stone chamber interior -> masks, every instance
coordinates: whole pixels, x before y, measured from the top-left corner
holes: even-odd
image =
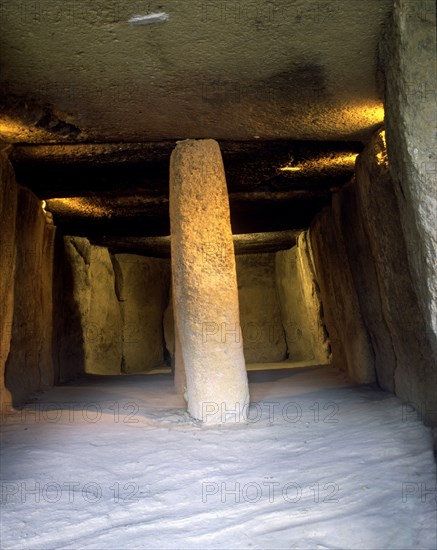
[[[131,70],[139,85],[123,90],[116,109],[108,109],[112,99],[82,81],[84,94],[74,92],[72,73],[60,70],[65,44],[53,58],[53,75],[63,86],[43,86],[47,67],[42,61],[49,40],[39,26],[33,39],[29,30],[32,22],[8,7],[6,20],[19,26],[8,25],[3,36],[5,56],[2,81],[0,233],[1,247],[1,405],[18,407],[38,391],[85,375],[122,375],[177,371],[178,353],[183,365],[185,349],[175,333],[174,308],[188,318],[191,310],[174,300],[174,253],[179,253],[187,274],[190,270],[190,251],[173,245],[169,166],[178,139],[216,139],[223,158],[235,259],[239,317],[229,322],[205,309],[198,324],[197,346],[213,342],[215,348],[241,342],[247,369],[317,365],[342,369],[356,384],[374,383],[416,407],[426,425],[437,427],[437,351],[436,198],[435,35],[429,11],[411,16],[411,2],[386,0],[371,16],[368,35],[359,34],[363,53],[343,52],[351,63],[342,63],[338,47],[318,61],[286,60],[273,51],[274,73],[253,81],[260,59],[237,79],[223,70],[223,15],[211,10],[211,45],[221,45],[215,65],[210,53],[200,66],[204,79],[193,73],[194,53],[187,45],[186,72],[180,55],[175,57],[173,77],[162,68],[161,95]],[[193,250],[202,276],[190,275],[191,289],[206,286],[213,269],[231,253],[218,236],[210,232],[211,240],[201,240]],[[122,33],[147,31],[148,49],[157,43],[165,51],[163,64],[175,54],[167,34],[171,22],[163,22],[161,28],[113,28]],[[217,177],[215,165],[203,164],[192,177],[202,178],[195,199],[208,201],[206,181]],[[361,24],[346,7],[330,14],[331,29],[347,20],[359,30]],[[92,50],[74,54],[71,64],[90,65]],[[86,15],[83,34],[70,46],[77,49],[93,30]],[[187,22],[179,5],[179,32],[185,34]],[[192,223],[201,224],[203,214],[194,208]],[[117,52],[115,67],[130,53]],[[203,46],[199,31],[193,31],[193,41]],[[147,59],[145,73],[157,75]],[[176,389],[183,393],[191,378]],[[147,105],[147,117],[137,105]],[[285,33],[280,41],[295,40]],[[264,49],[271,39],[263,34]],[[342,85],[335,82],[342,69]],[[219,360],[209,368],[220,370]]]
[[[97,2],[45,0],[38,2],[2,2],[0,12],[0,304],[1,536],[6,548],[353,548],[367,550],[434,547],[436,541],[435,505],[430,501],[437,448],[437,188],[436,21],[435,0],[317,0],[148,2],[107,0]],[[253,500],[245,492],[241,506],[219,488],[289,484],[303,497]],[[120,504],[114,491],[133,487],[137,500]],[[327,506],[325,488],[341,489],[342,500]],[[54,500],[66,482],[75,488],[63,501]],[[256,423],[247,419],[249,403],[259,415]],[[272,420],[272,403],[283,412]]]

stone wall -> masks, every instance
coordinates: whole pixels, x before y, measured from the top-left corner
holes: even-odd
[[[11,402],[11,395],[9,389],[5,387],[4,380],[5,368],[10,349],[14,304],[14,282],[16,258],[15,233],[16,229],[17,202],[18,196],[13,169],[3,151],[0,155],[0,339],[0,406]]]
[[[58,383],[63,383],[83,374],[85,361],[84,356],[83,333],[83,309],[80,303],[80,297],[75,289],[75,282],[78,276],[78,269],[81,264],[75,262],[77,250],[62,235],[58,234],[55,244],[55,262],[54,295],[54,331],[53,350],[54,360],[57,365]],[[82,243],[87,249],[87,240]],[[79,240],[77,246],[81,245]]]
[[[319,361],[321,365],[330,361],[330,350],[324,326],[320,319],[320,310],[321,306],[314,274],[311,270],[306,238],[301,241],[299,273],[293,260],[296,256],[296,248],[278,253],[246,254],[236,256],[236,264],[240,318],[240,326],[246,363],[264,363],[281,361],[288,358],[293,361]],[[174,325],[172,304],[170,299],[164,317],[165,341],[169,352],[174,358]],[[307,307],[303,304],[304,300],[308,301]],[[298,297],[294,302],[291,296]]]
[[[12,168],[6,156],[3,153],[0,157],[0,170],[1,270],[0,276],[1,324],[1,343],[0,374],[2,389],[2,404],[11,403],[18,405],[24,401],[35,391],[53,384],[56,378],[55,368],[52,351],[53,331],[53,273],[55,229],[50,219],[43,210],[41,201],[28,190],[17,185]]]
[[[437,387],[437,372],[426,319],[410,265],[406,260],[409,237],[405,235],[399,223],[400,217],[399,206],[385,148],[384,133],[380,132],[357,161],[357,194],[369,243],[378,285],[381,308],[381,317],[389,334],[394,353],[394,362],[390,363],[388,355],[379,369],[385,373],[379,377],[382,385],[393,391],[403,399],[414,403],[427,402],[435,408]],[[375,340],[381,344],[382,334]],[[365,295],[362,300],[370,300]]]
[[[389,168],[399,209],[399,224],[405,237],[406,254],[405,259],[413,276],[412,283],[426,322],[426,330],[435,358],[437,354],[437,173],[437,154],[436,27],[436,13],[434,0],[422,0],[418,3],[407,0],[394,0],[394,7],[392,15],[386,26],[386,33],[380,47],[381,80],[383,85],[385,104],[385,121],[387,136],[387,146],[390,163]]]
[[[374,376],[382,387],[395,393],[404,400],[416,405],[422,418],[429,424],[435,424],[435,419],[430,412],[436,409],[437,372],[427,323],[410,266],[406,259],[409,236],[405,237],[401,223],[396,185],[391,176],[385,144],[384,131],[380,131],[372,140],[357,160],[356,178],[333,197],[331,208],[327,208],[314,220],[310,230],[323,305],[324,317],[331,341],[334,364],[347,369],[353,379],[362,382],[371,382]]]
[[[112,257],[116,275],[116,288],[121,310],[122,332],[122,350],[123,358],[122,371],[126,373],[137,373],[151,370],[163,365],[164,359],[163,351],[165,343],[163,331],[164,311],[167,305],[170,276],[169,261],[161,259],[150,258],[129,254],[118,254]]]
[[[372,366],[375,370],[376,379],[383,389],[394,391],[394,370],[395,358],[392,340],[382,309],[382,300],[378,275],[368,231],[369,218],[364,211],[362,192],[365,188],[360,174],[358,181],[354,179],[345,186],[337,198],[337,202],[340,206],[341,223],[347,260],[343,265],[348,265],[353,282],[356,291],[361,314],[373,352]],[[383,239],[382,233],[380,238],[376,237],[373,244],[380,245]],[[376,212],[376,217],[380,217],[380,212]],[[366,193],[371,192],[367,186]]]
[[[324,209],[311,224],[310,235],[317,275],[320,287],[323,306],[324,320],[329,335],[332,352],[332,360],[334,365],[347,370],[352,379],[359,383],[369,383],[375,381],[374,357],[368,333],[362,317],[357,290],[355,286],[347,253],[346,240],[347,236],[344,231],[341,214],[344,207],[343,196],[340,191],[333,197],[331,206]]]
[[[115,277],[110,255],[107,249],[103,247],[92,246],[87,239],[79,237],[65,237],[64,241],[67,261],[70,265],[73,283],[71,291],[74,305],[78,313],[80,321],[78,328],[79,333],[74,337],[82,347],[83,364],[84,372],[92,374],[119,374],[121,369],[122,353],[122,327],[120,306],[115,291]],[[72,333],[66,333],[68,345],[64,346],[67,352],[71,344]]]
[[[236,263],[240,318],[240,324],[243,340],[244,354],[246,363],[260,363],[280,361],[286,359],[287,353],[284,330],[281,320],[281,313],[275,279],[275,254],[271,253],[259,254],[236,255]]]
[[[84,372],[95,374],[110,374],[146,372],[162,366],[167,356],[174,362],[175,344],[174,321],[171,294],[169,261],[130,254],[117,254],[111,257],[106,248],[92,246],[87,239],[76,237],[64,237],[65,268],[63,275],[64,315],[59,320],[64,326],[58,339],[60,343],[59,360],[62,381],[68,380],[78,364]],[[266,362],[283,360],[287,355],[275,283],[275,254],[252,254],[236,258],[241,320],[240,324],[244,337],[244,353],[247,362]]]
[[[162,366],[164,362],[163,316],[168,300],[169,278],[169,261],[128,254],[118,254],[111,256],[107,248],[91,245],[87,239],[79,237],[64,237],[66,265],[71,287],[66,294],[71,296],[64,319],[64,328],[60,336],[61,362],[62,368],[70,371],[71,358],[67,355],[74,348],[74,360],[82,363],[84,372],[91,374],[143,373]]]
[[[288,250],[281,251],[276,253],[276,282],[283,327],[285,331],[289,360],[298,362],[303,361],[326,364],[330,362],[330,348],[325,327],[322,321],[322,309],[318,283],[315,276],[312,254],[307,232],[302,232],[298,237],[296,246]]]
[[[437,352],[437,106],[436,79],[437,60],[436,51],[436,13],[434,0],[423,0],[417,3],[406,0],[394,0],[394,8],[380,47],[381,78],[385,103],[385,119],[389,169],[399,210],[398,227],[404,236],[404,255],[402,259],[402,268],[406,264],[411,275],[409,292],[402,313],[392,300],[386,307],[404,318],[403,325],[398,320],[396,344],[402,343],[395,377],[397,393],[414,404],[420,417],[427,423],[435,426],[437,448],[437,382],[436,378]]]

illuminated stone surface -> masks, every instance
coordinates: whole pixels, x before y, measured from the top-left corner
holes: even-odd
[[[324,321],[328,330],[332,352],[333,365],[346,369],[353,381],[360,383],[369,383],[375,381],[375,374],[373,360],[373,352],[366,327],[362,317],[357,292],[352,275],[341,225],[341,198],[338,193],[333,200],[332,206],[324,209],[316,218],[312,224],[310,230],[311,242],[316,270],[322,297]]]
[[[242,340],[239,328],[239,313],[235,261],[230,223],[227,188],[219,146],[214,140],[188,141],[179,142],[172,154],[170,162],[170,204],[173,292],[173,301],[176,326],[186,373],[188,410],[193,417],[211,423],[221,423],[224,407],[230,410],[245,407],[249,399]],[[240,420],[241,416],[237,414],[235,420]]]
[[[428,338],[433,348],[434,359],[437,363],[437,145],[437,89],[436,22],[435,1],[427,0],[413,4],[407,0],[395,0],[392,15],[380,48],[380,54],[385,86],[387,148],[390,172],[399,207],[399,226],[406,236],[406,260],[413,275],[412,282],[426,321]]]
[[[3,392],[2,400],[6,403],[11,402],[11,394],[15,405],[23,402],[31,393],[54,384],[56,378],[52,353],[53,307],[53,272],[55,228],[42,210],[41,203],[34,194],[27,189],[16,184],[13,172],[8,162],[2,154],[0,161],[1,178],[0,185],[1,248],[0,252],[1,262],[0,288],[1,310],[1,336],[0,369],[2,381],[0,389],[5,385],[7,389]]]
[[[381,102],[376,84],[377,57],[375,53],[382,26],[392,6],[392,0],[379,0],[362,8],[349,0],[339,0],[324,3],[313,0],[277,0],[273,3],[251,2],[247,4],[214,2],[172,3],[164,7],[170,20],[149,26],[131,26],[127,21],[135,15],[146,15],[153,4],[110,0],[83,10],[80,3],[66,6],[58,0],[43,5],[9,2],[3,4],[0,49],[4,52],[0,82],[7,95],[5,116],[1,118],[0,137],[13,141],[81,140],[91,142],[144,141],[187,138],[254,140],[256,135],[263,139],[359,139],[367,137],[381,120]],[[14,100],[15,94],[26,101],[26,108]]]
[[[87,239],[76,237],[64,237],[66,253],[73,273],[73,294],[81,320],[82,342],[84,354],[84,371],[91,374],[119,374],[122,356],[122,322],[119,304],[114,290],[115,282],[114,272],[108,249],[101,247],[92,246]]]
[[[394,390],[399,397],[416,404],[421,411],[426,422],[435,424],[435,405],[437,401],[437,374],[433,357],[432,344],[433,333],[422,310],[419,295],[420,287],[413,284],[414,278],[407,262],[407,248],[411,243],[412,236],[399,230],[400,212],[394,184],[388,165],[383,135],[379,134],[373,138],[361,156],[357,164],[357,196],[362,214],[364,226],[367,233],[378,284],[373,293],[367,291],[362,297],[361,303],[374,299],[375,291],[379,294],[380,314],[389,334],[389,338],[394,350],[394,362],[385,357],[384,364],[381,364],[384,331],[378,327],[373,333],[375,352],[379,357],[377,372],[382,385],[387,389]],[[365,309],[362,304],[362,310],[367,326],[371,326],[372,318],[364,316]],[[355,252],[353,261],[359,261],[359,257]],[[422,219],[425,225],[433,220]],[[378,192],[375,192],[375,181],[378,185]],[[416,247],[420,246],[421,241],[417,240]],[[388,376],[393,379],[387,384]]]
[[[245,359],[247,363],[260,363],[272,361],[280,361],[286,358],[287,350],[281,317],[275,278],[275,254],[252,254],[236,256],[236,261],[241,331],[243,338]]]
[[[154,369],[162,366],[164,360],[163,353],[164,340],[163,327],[163,312],[166,304],[170,277],[169,261],[155,258],[148,258],[136,255],[126,254],[116,254],[113,258],[115,268],[119,301],[122,321],[123,356],[121,370],[126,373],[139,373]]]
[[[302,232],[298,238],[297,246],[290,249],[276,253],[276,280],[282,319],[288,347],[289,359],[293,361],[317,361],[321,364],[329,363],[330,357],[329,342],[324,325],[321,319],[321,305],[317,282],[314,270],[311,250],[307,232]]]
[[[0,245],[1,251],[0,260],[1,264],[0,291],[0,333],[1,339],[0,344],[1,348],[0,357],[0,406],[11,401],[10,391],[4,385],[4,374],[6,361],[9,354],[11,341],[11,330],[14,307],[14,284],[16,257],[15,237],[17,200],[17,191],[13,169],[6,155],[2,152],[0,156]]]

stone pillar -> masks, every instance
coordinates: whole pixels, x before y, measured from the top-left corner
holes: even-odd
[[[235,422],[243,421],[249,398],[247,378],[239,320],[239,310],[235,260],[230,222],[229,202],[223,164],[218,143],[212,140],[188,140],[178,143],[171,156],[170,167],[170,208],[173,296],[176,335],[175,340],[179,345],[186,376],[188,411],[195,418],[208,423]]]

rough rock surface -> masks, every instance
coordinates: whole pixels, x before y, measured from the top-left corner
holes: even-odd
[[[55,227],[48,222],[41,206],[41,201],[26,188],[18,187],[17,208],[17,218],[15,240],[9,244],[16,247],[16,263],[14,283],[12,335],[5,371],[5,383],[12,395],[14,403],[21,403],[34,391],[53,385],[55,378],[52,350],[52,332],[53,328],[52,313],[53,257],[54,249]]]
[[[319,361],[322,365],[330,362],[330,348],[325,327],[321,318],[321,305],[318,284],[315,277],[312,255],[307,232],[301,232],[296,246],[288,250],[276,252],[276,281],[281,309],[281,315],[286,337],[289,359],[293,361]]]
[[[393,383],[387,386],[403,399],[416,404],[428,421],[435,420],[435,413],[431,413],[437,403],[437,377],[427,325],[408,264],[405,260],[407,256],[406,240],[399,228],[400,213],[388,162],[383,136],[385,134],[381,133],[374,137],[357,162],[357,194],[370,246],[378,284],[374,289],[379,291],[381,313],[390,336],[389,340],[394,349],[395,363],[385,356],[384,378],[393,375]],[[378,350],[380,354],[381,340],[387,336],[381,331],[376,339],[380,345]],[[363,296],[362,302],[373,300],[373,294]]]
[[[262,253],[258,254],[237,255],[236,259],[240,320],[240,328],[242,333],[244,354],[246,363],[256,363],[280,361],[286,358],[287,351],[281,317],[275,279],[275,253]],[[164,330],[167,349],[174,364],[175,344],[173,310],[171,298],[164,314]]]
[[[167,352],[170,357],[171,365],[172,369],[174,369],[175,345],[175,335],[174,322],[173,303],[172,288],[170,283],[167,305],[164,311],[163,318],[163,327],[165,344]]]
[[[137,373],[146,372],[162,365],[164,361],[163,348],[164,344],[163,323],[163,314],[167,301],[170,276],[170,268],[168,260],[144,257],[130,254],[118,254],[113,257],[113,263],[118,266],[115,270],[117,277],[117,296],[120,303],[122,323],[123,353],[122,371],[126,373]]]
[[[53,352],[57,376],[56,383],[64,383],[76,378],[84,373],[85,362],[84,358],[82,306],[78,301],[78,295],[75,291],[78,274],[75,269],[76,265],[70,243],[68,238],[58,234],[55,244],[54,279],[54,301]],[[75,246],[79,246],[79,239]]]
[[[437,363],[437,248],[437,173],[436,169],[437,157],[436,126],[437,99],[436,92],[436,21],[435,2],[431,0],[412,2],[408,0],[395,0],[392,17],[386,27],[387,31],[381,46],[381,60],[386,110],[385,119],[388,152],[393,185],[398,201],[400,216],[399,222],[406,237],[406,258],[413,276],[413,284],[426,321],[426,331],[433,349],[434,359]]]
[[[376,241],[372,247],[369,239],[368,223],[370,219],[378,226],[381,210],[377,210],[374,214],[363,211],[369,208],[369,200],[376,204],[381,200],[376,197],[374,183],[362,173],[362,161],[358,168],[358,177],[342,188],[340,197],[342,205],[341,214],[341,220],[351,273],[357,293],[361,311],[370,339],[374,353],[374,360],[377,380],[381,387],[389,391],[394,391],[394,371],[396,362],[392,339],[382,309],[379,280],[373,250],[378,254],[377,250],[381,243],[382,233],[379,227],[380,237],[376,236]],[[383,198],[378,206],[385,211],[390,205]]]
[[[371,381],[374,367],[379,385],[414,405],[420,418],[434,426],[437,400],[437,375],[428,325],[414,281],[416,275],[407,261],[408,236],[404,236],[400,222],[399,198],[390,171],[383,130],[372,139],[357,161],[356,178],[334,196],[331,208],[325,209],[314,222],[310,231],[322,297],[324,317],[331,340],[334,363],[346,365],[351,376],[358,381]]]
[[[187,378],[184,360],[184,356],[182,352],[180,337],[180,332],[177,326],[176,320],[175,319],[174,329],[175,331],[174,336],[175,340],[174,357],[174,383],[176,392],[183,395],[186,402],[188,398],[187,393]]]
[[[55,0],[32,8],[14,1],[3,2],[0,48],[4,53],[0,82],[6,93],[21,95],[27,108],[16,108],[13,102],[0,129],[0,137],[16,142],[61,140],[112,143],[211,137],[219,140],[288,139],[307,140],[358,139],[369,135],[374,124],[380,121],[378,109],[381,105],[375,81],[377,61],[375,52],[383,24],[393,0],[379,0],[365,11],[349,0],[323,1],[307,0],[239,3],[205,2],[149,2],[108,0],[83,10],[81,2],[69,4]],[[127,24],[132,15],[161,11],[167,13],[170,20],[146,27]],[[32,97],[39,103],[31,106]]]
[[[317,277],[320,287],[323,308],[324,320],[329,336],[332,352],[332,360],[334,365],[347,370],[352,379],[359,383],[369,383],[375,381],[374,357],[368,333],[362,317],[357,291],[355,287],[350,267],[341,224],[341,215],[342,205],[341,192],[334,195],[331,207],[326,207],[313,222],[310,229],[310,237]]]
[[[239,421],[244,418],[238,413],[227,417],[226,411],[244,408],[249,402],[248,384],[239,325],[238,293],[227,189],[222,159],[218,143],[212,140],[187,140],[178,143],[171,156],[170,165],[170,210],[174,315],[186,372],[188,410],[192,416],[205,422]]]
[[[243,339],[245,359],[247,363],[258,363],[280,361],[286,358],[287,350],[282,322],[278,297],[275,280],[275,253],[270,253],[241,255],[236,256],[236,263],[240,318],[240,326]]]
[[[119,304],[114,291],[115,281],[114,271],[108,250],[102,247],[91,246],[89,272],[91,292],[90,299],[90,307],[86,326],[85,355],[86,372],[93,373],[118,374],[120,370],[122,352],[121,323],[122,323]]]
[[[4,384],[5,365],[9,354],[12,332],[12,326],[14,303],[14,283],[16,254],[15,237],[17,202],[17,189],[13,169],[5,153],[1,152],[0,157],[0,407],[11,402],[11,394]]]
[[[102,247],[92,246],[87,239],[79,237],[65,237],[66,254],[70,262],[73,275],[73,296],[78,309],[81,320],[82,339],[84,363],[84,371],[91,374],[119,374],[121,369],[122,351],[122,326],[120,308],[115,292],[115,276],[110,256],[108,250]]]

